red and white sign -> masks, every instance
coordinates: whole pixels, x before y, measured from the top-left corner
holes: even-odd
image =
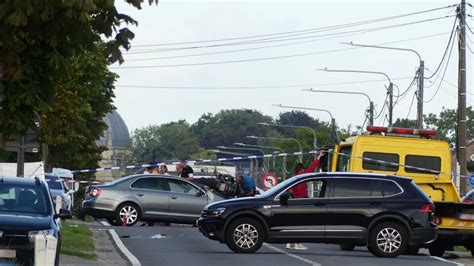
[[[278,183],[278,177],[276,175],[272,174],[265,174],[263,177],[262,181],[262,185],[267,189],[269,189],[277,185]]]

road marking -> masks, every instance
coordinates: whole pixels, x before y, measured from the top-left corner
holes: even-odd
[[[104,226],[112,226],[106,221],[100,221],[100,223]]]
[[[126,257],[132,265],[133,266],[141,266],[141,264],[137,258],[128,250],[120,239],[118,235],[114,229],[109,229],[109,233],[110,233],[113,239],[117,246]]]
[[[448,263],[450,263],[460,266],[465,266],[464,264],[452,261],[447,260],[443,258],[435,256],[428,256],[431,258],[441,261]]]
[[[315,266],[320,266],[322,265],[318,263],[302,257],[288,252],[272,245],[265,243],[263,245],[273,250],[288,256],[301,261],[309,264]]]

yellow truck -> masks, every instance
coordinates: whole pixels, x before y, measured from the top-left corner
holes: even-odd
[[[403,128],[395,128],[368,126],[366,134],[350,137],[335,145],[331,159],[331,171],[346,172],[361,172],[391,174],[408,177],[412,179],[432,200],[435,204],[435,220],[438,225],[439,233],[437,240],[428,246],[431,256],[442,256],[446,250],[450,250],[455,246],[465,246],[474,255],[474,204],[462,203],[459,194],[453,181],[450,148],[447,142],[431,139],[437,132],[430,130],[419,130]],[[420,247],[412,246],[408,249],[410,254],[417,254]]]

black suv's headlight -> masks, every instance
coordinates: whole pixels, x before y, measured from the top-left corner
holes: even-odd
[[[208,217],[217,217],[221,215],[225,212],[225,208],[215,208],[217,209],[212,209],[204,210],[202,214],[203,216]]]

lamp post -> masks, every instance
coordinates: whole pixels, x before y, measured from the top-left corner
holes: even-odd
[[[416,50],[405,48],[392,47],[375,45],[356,44],[352,42],[348,43],[344,43],[354,46],[361,47],[373,48],[393,50],[402,51],[412,52],[412,53],[416,54],[419,60],[419,66],[417,72],[418,79],[417,100],[417,128],[423,128],[423,111],[424,77],[424,60],[422,60],[421,56]]]
[[[259,125],[275,127],[291,128],[302,129],[310,130],[313,134],[313,147],[316,151],[317,147],[317,136],[316,132],[313,128],[305,126],[286,125],[280,124],[261,123],[258,123]]]
[[[282,148],[274,146],[268,146],[258,145],[254,145],[242,143],[234,143],[234,145],[245,147],[253,147],[263,149],[272,149],[275,151],[272,153],[279,153],[275,150],[279,150],[284,153],[286,152],[282,149]],[[277,158],[273,158],[273,169],[275,169],[276,159]]]
[[[368,94],[360,92],[342,91],[321,90],[316,90],[311,88],[312,89],[304,89],[304,91],[317,92],[326,93],[345,94],[362,95],[366,97],[369,101],[369,123],[370,125],[374,125],[374,104]]]
[[[339,69],[337,70],[325,68],[324,69],[320,69],[318,70],[329,72],[333,72],[354,73],[375,74],[376,74],[385,76],[388,80],[389,82],[389,86],[387,90],[387,91],[389,98],[389,126],[391,126],[393,121],[393,84],[390,78],[386,73],[377,71],[372,71],[352,70],[345,70]]]
[[[302,153],[299,156],[299,161],[302,162],[303,162],[303,154],[302,156],[303,149],[301,143],[297,139],[293,138],[274,137],[269,137],[251,136],[247,136],[247,138],[256,139],[274,140],[279,141],[293,141],[297,143],[299,147],[299,151]]]
[[[216,153],[228,154],[229,155],[246,156],[251,156],[254,154],[242,153],[228,151],[216,150],[209,150]],[[250,164],[249,169],[250,174],[253,175],[254,162],[251,158],[250,160]]]
[[[251,148],[233,147],[221,146],[217,146],[218,149],[235,150],[241,150],[256,151],[260,152],[264,157],[265,153],[263,150],[255,148]],[[265,172],[266,171],[268,171],[265,168],[265,164],[263,164]],[[256,159],[257,165],[258,167],[258,159]],[[262,160],[264,161],[263,157]],[[267,168],[269,168],[268,166]]]

